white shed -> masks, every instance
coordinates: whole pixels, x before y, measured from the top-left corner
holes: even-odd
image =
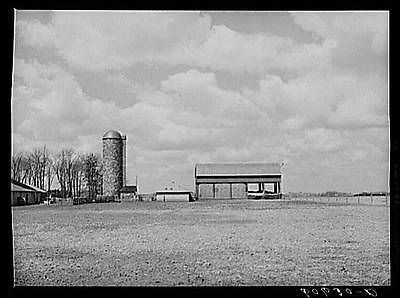
[[[164,190],[162,191],[157,191],[155,197],[157,202],[158,201],[186,201],[188,202],[193,200],[192,194],[190,191],[182,190]]]

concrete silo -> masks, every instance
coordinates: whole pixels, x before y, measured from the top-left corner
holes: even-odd
[[[108,130],[102,138],[103,142],[103,195],[108,196],[119,196],[119,190],[123,187],[124,175],[124,167],[123,163],[125,159],[123,156],[124,150],[124,141],[120,133],[114,130]]]

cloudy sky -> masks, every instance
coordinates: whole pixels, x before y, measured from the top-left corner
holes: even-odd
[[[338,190],[343,191],[386,190],[388,183],[389,151],[388,97],[388,12],[188,12],[129,11],[117,12],[29,11],[17,10],[16,14],[13,97],[12,102],[12,130],[13,152],[44,145],[54,150],[64,147],[72,147],[82,152],[101,152],[101,136],[109,129],[116,129],[127,135],[128,183],[134,184],[137,174],[141,192],[154,191],[171,184],[172,179],[182,188],[193,189],[194,163],[202,162],[284,162],[282,191],[315,191]]]

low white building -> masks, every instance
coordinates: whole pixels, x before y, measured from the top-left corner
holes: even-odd
[[[155,195],[155,200],[158,201],[185,201],[190,202],[188,201],[193,201],[193,197],[191,192],[190,191],[182,190],[164,190],[162,191],[157,191]]]

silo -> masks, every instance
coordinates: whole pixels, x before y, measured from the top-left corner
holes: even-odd
[[[112,196],[119,195],[119,190],[123,187],[123,141],[122,137],[120,133],[114,130],[109,130],[104,134],[103,138],[103,195],[108,196]]]

